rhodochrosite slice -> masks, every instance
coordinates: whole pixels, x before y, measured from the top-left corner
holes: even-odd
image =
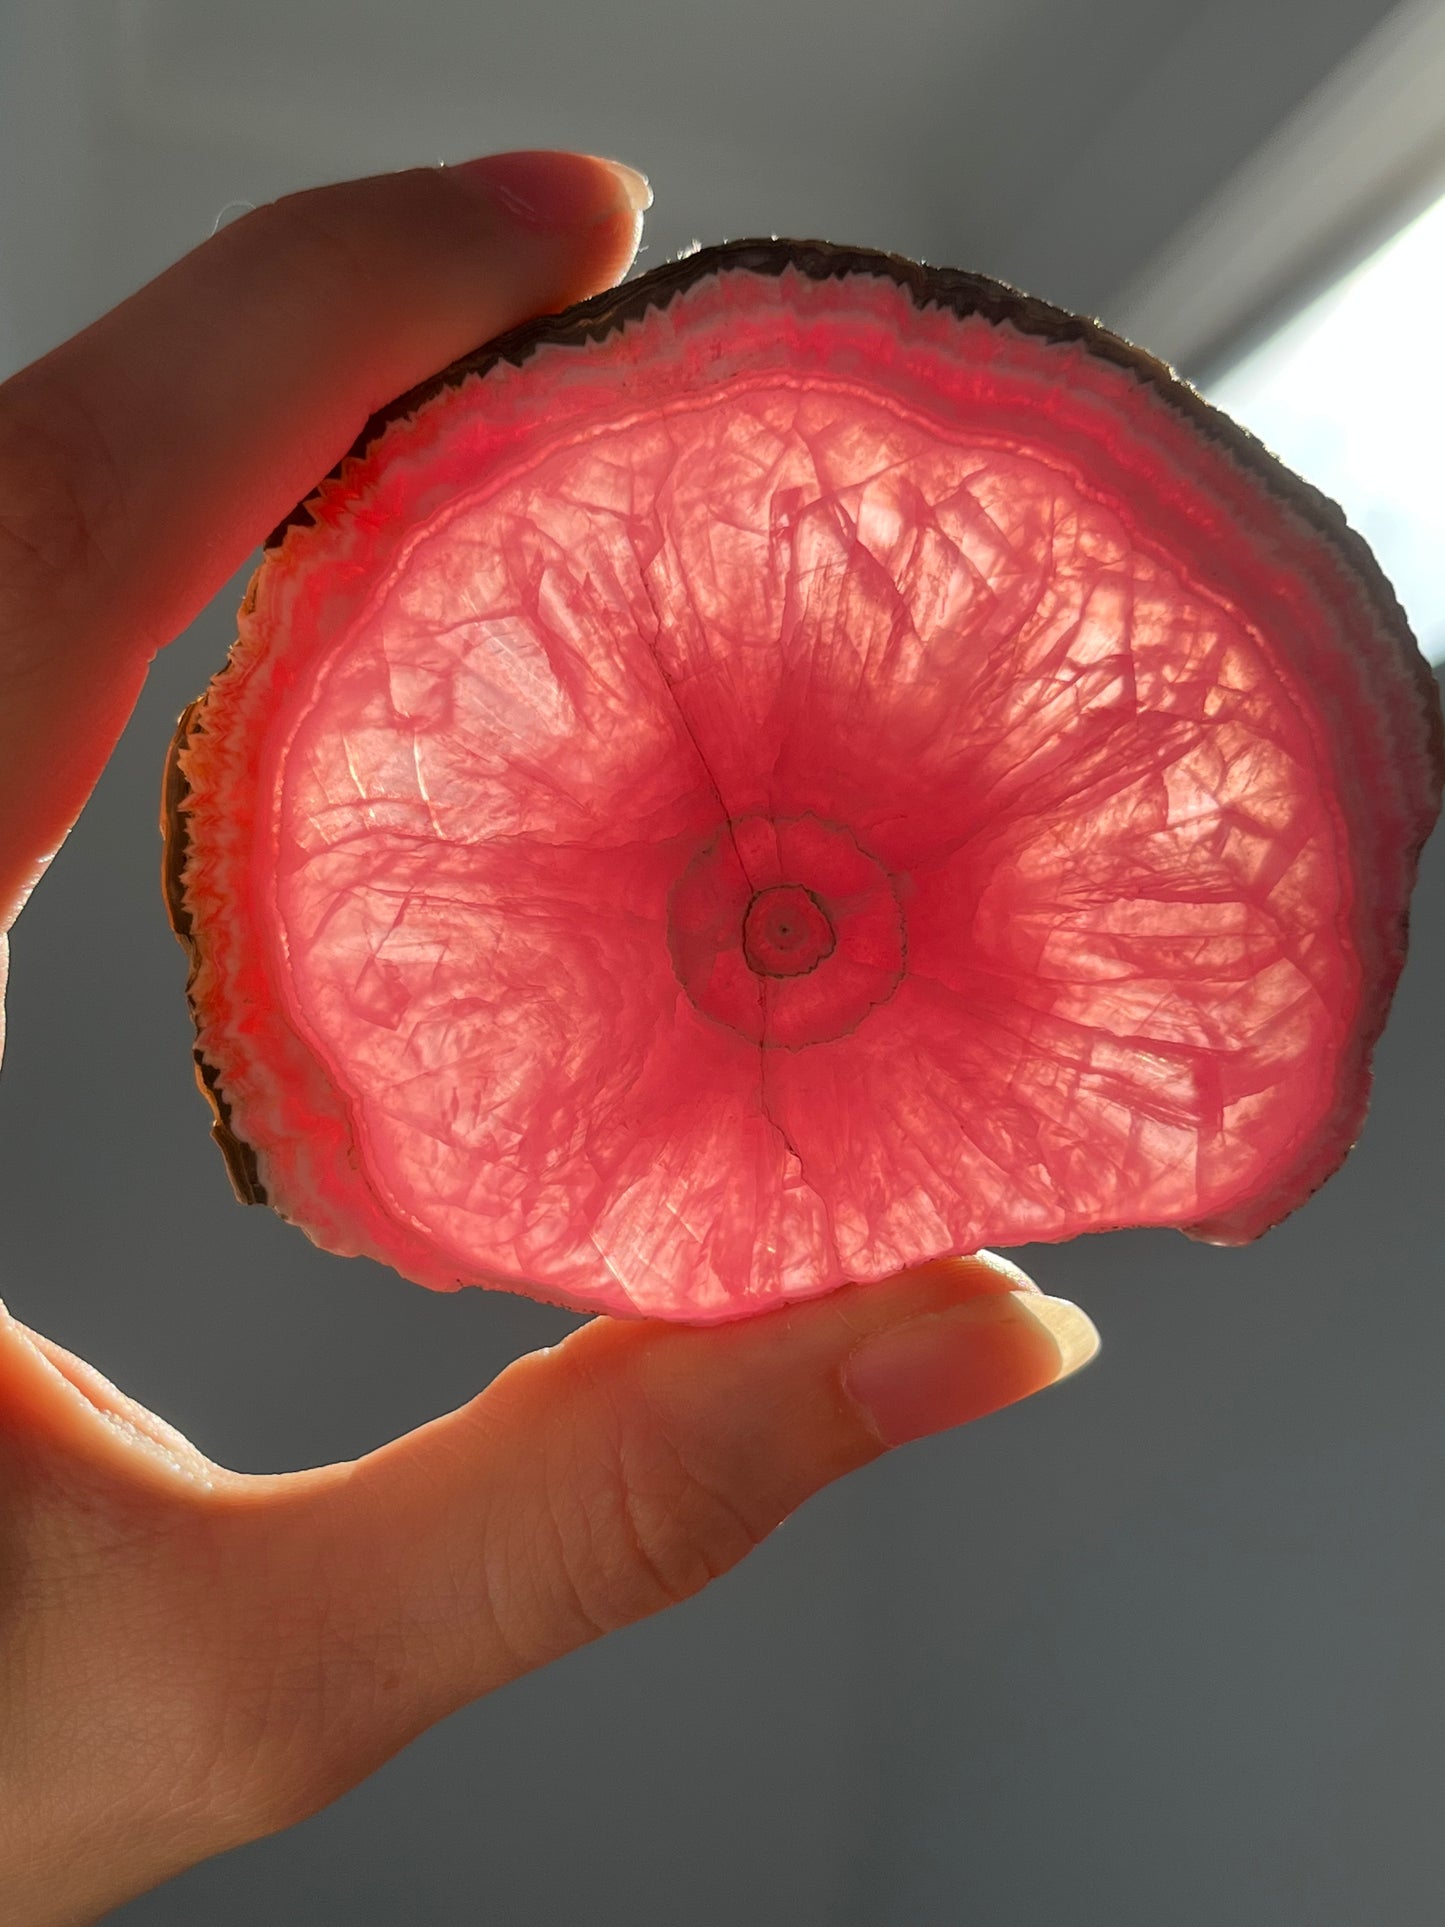
[[[1177,1225],[1217,1242],[1250,1239],[1297,1205],[1343,1158],[1365,1111],[1369,1060],[1403,957],[1406,901],[1441,783],[1439,704],[1389,587],[1339,513],[1153,361],[1095,327],[980,278],[807,243],[715,248],[493,345],[391,408],[273,541],[247,597],[230,663],[182,722],[171,774],[171,902],[192,953],[198,1060],[242,1195],[267,1199],[329,1250],[374,1254],[425,1285],[500,1284],[580,1306],[716,1321],[945,1254],[1124,1225]]]

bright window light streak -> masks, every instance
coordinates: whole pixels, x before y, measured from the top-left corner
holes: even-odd
[[[1341,505],[1352,525],[1367,539],[1395,588],[1426,654],[1435,662],[1445,661],[1445,373],[1439,348],[1441,316],[1445,311],[1445,205],[1444,198],[1208,388],[1209,399],[1251,430],[1284,461]]]

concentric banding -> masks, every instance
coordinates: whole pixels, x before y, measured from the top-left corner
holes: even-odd
[[[728,822],[711,835],[668,893],[668,945],[676,978],[697,1011],[757,1046],[798,1051],[851,1033],[895,993],[905,974],[906,936],[895,881],[846,829],[811,816],[781,820],[755,815]]]

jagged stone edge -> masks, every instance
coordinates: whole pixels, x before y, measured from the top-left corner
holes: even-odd
[[[199,1043],[200,1019],[192,989],[201,963],[201,951],[185,889],[184,872],[190,846],[189,827],[183,805],[191,789],[181,765],[181,756],[193,733],[203,729],[204,695],[192,701],[181,714],[168,752],[163,782],[160,828],[163,841],[162,890],[171,929],[188,953],[187,998],[198,1040],[193,1049],[197,1085],[213,1112],[212,1136],[222,1154],[235,1195],[242,1204],[264,1204],[269,1202],[254,1148],[233,1129],[230,1109],[214,1067],[206,1059]]]

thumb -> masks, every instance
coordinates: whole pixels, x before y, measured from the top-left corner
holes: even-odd
[[[266,1777],[279,1825],[323,1805],[426,1727],[477,1696],[593,1638],[687,1598],[737,1562],[813,1492],[902,1442],[974,1419],[1051,1384],[1093,1357],[1099,1337],[1080,1309],[1042,1294],[1006,1262],[988,1256],[940,1262],[745,1322],[705,1329],[597,1319],[556,1347],[519,1360],[468,1406],[351,1465],[281,1481],[266,1508],[267,1556],[251,1566],[285,1589],[266,1622],[285,1629],[290,1665],[297,1655],[297,1599],[310,1601],[312,1688],[293,1709],[316,1720],[311,1734],[278,1733],[282,1770]]]

